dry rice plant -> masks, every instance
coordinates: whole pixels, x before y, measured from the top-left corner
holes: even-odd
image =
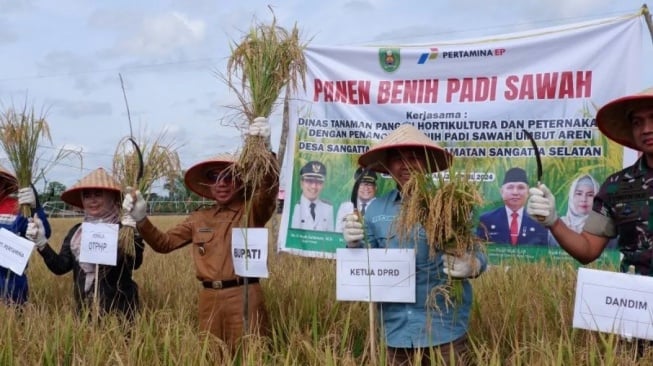
[[[435,177],[421,170],[412,171],[409,179],[402,188],[402,204],[396,225],[400,241],[405,243],[409,238],[414,237],[418,228],[414,223],[420,223],[424,229],[428,240],[430,257],[435,257],[436,253],[444,253],[456,256],[460,256],[468,252],[480,251],[482,242],[475,236],[473,229],[473,211],[475,207],[482,205],[483,201],[480,191],[479,183],[471,181],[467,171],[458,172],[452,165],[447,172],[436,173]],[[434,292],[431,296],[441,295],[453,301],[459,299],[462,292],[462,284],[450,276],[446,285],[434,288]]]
[[[135,148],[128,148],[133,141],[130,136],[121,139],[114,154],[112,168],[114,177],[121,183],[124,192],[132,195],[132,189],[137,189],[144,194],[149,193],[153,183],[162,178],[173,180],[181,173],[181,165],[177,150],[177,146],[166,138],[166,132],[164,131],[150,140],[145,139],[137,142],[142,156],[140,158]],[[133,256],[135,252],[134,243],[134,227],[122,226],[119,232],[119,250],[127,255]],[[145,132],[143,136],[149,136]]]
[[[34,173],[40,170],[41,175],[62,160],[72,155],[78,156],[81,163],[81,155],[77,151],[59,149],[56,156],[50,160],[46,167],[39,168],[39,159],[41,155],[39,151],[39,143],[43,140],[52,143],[49,127],[43,111],[38,116],[33,107],[28,107],[26,101],[22,108],[18,109],[12,106],[4,110],[0,115],[0,142],[16,175],[19,187],[28,187],[33,183]],[[31,209],[29,205],[23,205],[20,209],[22,216],[31,217]]]
[[[425,222],[425,229],[429,236],[429,243],[432,251],[442,251],[456,256],[460,256],[467,252],[475,250],[478,243],[480,242],[474,234],[472,218],[474,208],[481,205],[483,201],[478,183],[470,181],[467,174],[459,174],[449,177],[449,181],[442,180],[440,187],[430,199],[428,211],[429,215]]]
[[[305,88],[305,79],[306,65],[303,51],[306,46],[300,42],[299,32],[296,26],[290,31],[278,26],[274,16],[271,24],[256,24],[243,38],[240,42],[233,44],[227,66],[227,84],[235,93],[239,99],[241,112],[250,124],[258,117],[269,117],[284,86],[296,91],[301,79],[301,87]],[[262,138],[247,138],[239,159],[239,166],[246,170],[241,175],[247,187],[258,187],[260,180],[272,170],[278,169],[278,165],[270,163],[268,150],[269,142]],[[236,81],[240,77],[240,84]]]
[[[431,257],[439,251],[458,256],[476,249],[479,242],[473,232],[473,212],[474,208],[483,204],[479,183],[471,181],[467,172],[456,172],[452,166],[448,172],[435,173],[435,176],[420,170],[412,171],[409,179],[402,188],[402,207],[396,224],[398,236],[404,241],[409,238],[415,229],[415,223],[420,223],[424,228],[428,239]]]

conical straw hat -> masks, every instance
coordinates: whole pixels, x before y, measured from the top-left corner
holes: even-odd
[[[14,174],[13,174],[8,170],[1,166],[0,167],[0,191],[5,194],[9,194],[12,193],[17,192],[18,188],[18,184],[17,179]]]
[[[209,173],[213,172],[217,170],[222,170],[236,163],[238,157],[234,154],[228,153],[223,153],[196,164],[187,170],[184,176],[185,185],[192,191],[205,198],[214,199],[209,187],[216,182],[209,177]]]
[[[435,172],[447,169],[451,163],[453,156],[441,147],[411,124],[403,124],[396,129],[359,157],[358,162],[361,166],[383,173],[389,173],[387,169],[388,152],[397,149],[423,149],[427,158],[427,169],[431,172]]]
[[[646,108],[653,108],[653,87],[645,90],[639,93],[616,99],[608,103],[598,110],[596,117],[596,122],[599,129],[605,136],[620,144],[639,151],[633,138],[630,114],[637,109]]]
[[[83,209],[81,194],[83,189],[99,189],[103,190],[114,191],[120,194],[121,192],[121,188],[119,182],[109,174],[102,168],[98,168],[81,179],[71,187],[62,193],[61,198],[64,202]]]

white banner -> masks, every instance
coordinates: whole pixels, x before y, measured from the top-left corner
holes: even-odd
[[[0,266],[7,268],[18,275],[22,275],[27,265],[32,252],[35,246],[33,242],[17,235],[10,231],[4,228],[0,228]]]
[[[573,327],[612,333],[624,336],[653,340],[653,278],[646,276],[605,271],[583,268],[579,268],[577,278],[576,295],[574,308]]]
[[[349,249],[339,248],[336,252],[336,293],[338,301],[358,301],[414,303],[416,294],[415,285],[415,249]]]
[[[642,59],[642,36],[645,32],[642,16],[629,16],[479,39],[386,47],[337,47],[309,46],[305,52],[307,60],[306,90],[291,98],[289,139],[285,166],[286,188],[278,245],[279,250],[314,257],[333,257],[336,249],[344,247],[344,241],[333,223],[338,206],[350,200],[358,156],[403,123],[411,123],[456,156],[455,163],[464,165],[472,180],[478,181],[486,201],[479,211],[490,211],[504,207],[498,191],[506,171],[515,166],[527,171],[533,185],[536,181],[534,152],[523,130],[531,132],[538,144],[545,171],[542,180],[553,189],[561,210],[566,209],[569,186],[579,171],[590,173],[600,181],[622,167],[623,148],[607,140],[596,128],[594,117],[598,107],[610,100],[644,88],[639,83]],[[547,250],[547,232],[540,224],[522,230],[525,237],[533,234],[525,244]],[[394,188],[393,180],[380,178],[376,185],[377,197]],[[511,251],[508,255],[523,255],[526,259],[540,254],[509,245],[501,245]],[[299,179],[302,169],[314,178],[305,182]],[[505,244],[498,236],[493,242]]]

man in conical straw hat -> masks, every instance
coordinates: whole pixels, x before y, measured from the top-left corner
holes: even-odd
[[[396,303],[379,303],[387,349],[387,357],[391,365],[408,365],[417,353],[422,353],[424,365],[431,354],[430,349],[439,350],[446,361],[452,356],[460,362],[464,362],[468,349],[467,335],[472,298],[472,290],[468,278],[478,276],[487,267],[487,257],[481,252],[471,252],[459,257],[437,252],[435,256],[429,256],[430,247],[423,227],[417,223],[410,237],[404,238],[397,234],[396,224],[405,193],[401,190],[413,174],[428,174],[448,169],[454,157],[411,124],[404,124],[391,133],[361,156],[358,161],[362,167],[382,173],[390,174],[396,183],[395,189],[371,202],[365,212],[363,225],[359,216],[353,213],[346,216],[343,233],[348,248],[354,248],[368,245],[373,248],[416,248],[416,302],[412,304]],[[428,302],[429,294],[437,287],[447,283],[448,275],[460,279],[463,286],[462,300],[458,302],[446,303],[442,296],[436,297],[436,307]]]
[[[59,276],[73,271],[73,290],[78,312],[82,312],[86,305],[91,305],[96,293],[99,306],[103,313],[113,312],[124,315],[128,321],[133,319],[139,307],[138,287],[132,278],[132,273],[142,265],[144,247],[142,239],[134,237],[135,255],[128,255],[119,250],[117,254],[117,262],[115,266],[86,263],[79,261],[82,242],[82,222],[76,224],[67,232],[58,254],[53,250],[45,237],[41,220],[36,218],[29,225],[27,237],[35,243],[38,251],[50,271]],[[127,217],[120,218],[121,189],[120,184],[102,168],[98,168],[87,175],[71,187],[62,193],[61,198],[64,202],[83,210],[85,223],[103,223],[125,225],[134,225]]]
[[[563,249],[580,262],[584,264],[590,263],[599,257],[612,238],[618,237],[618,247],[623,255],[620,267],[621,272],[627,272],[630,266],[634,266],[635,273],[648,276],[653,275],[653,230],[650,225],[650,198],[653,194],[653,115],[653,87],[639,93],[619,98],[609,102],[597,111],[596,122],[599,130],[610,139],[626,147],[639,151],[642,155],[634,164],[608,177],[601,186],[594,198],[592,210],[586,220],[581,233],[576,232],[558,218],[554,197],[549,188],[543,184],[529,189],[530,196],[527,205],[527,213],[538,219],[548,228]]]
[[[0,165],[0,227],[8,230],[18,235],[25,236],[28,224],[28,218],[22,216],[19,209],[20,205],[25,204],[30,205],[34,214],[42,220],[46,237],[50,237],[50,226],[44,211],[37,199],[35,191],[32,187],[26,187],[18,189],[17,177]],[[0,266],[0,299],[5,302],[10,304],[19,305],[24,304],[28,299],[28,280],[25,271],[22,275],[18,275],[7,268]]]
[[[162,233],[146,216],[146,204],[138,191],[135,196],[127,195],[122,207],[134,217],[138,230],[148,244],[157,252],[166,253],[190,245],[197,277],[201,285],[198,302],[200,330],[209,332],[226,342],[234,352],[245,331],[243,313],[247,303],[248,333],[258,331],[262,334],[267,334],[268,326],[263,294],[258,278],[247,278],[247,298],[244,293],[244,278],[236,276],[231,251],[232,229],[247,227],[263,227],[275,212],[279,181],[278,169],[269,169],[259,181],[259,187],[244,187],[238,174],[251,168],[236,166],[238,157],[233,154],[224,153],[200,162],[189,168],[185,174],[184,181],[189,189],[201,196],[215,201],[214,205],[194,211],[180,224]],[[270,126],[265,118],[258,118],[249,127],[246,138],[270,138]],[[268,161],[277,166],[276,156],[268,150]]]

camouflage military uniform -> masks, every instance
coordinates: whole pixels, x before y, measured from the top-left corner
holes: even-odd
[[[636,273],[644,275],[651,275],[653,256],[653,213],[649,212],[650,207],[653,203],[653,169],[648,168],[645,160],[640,158],[636,163],[608,177],[602,185],[593,202],[593,209],[584,227],[585,231],[595,235],[612,238],[618,236],[618,247],[623,256],[620,268],[622,272],[627,272],[629,265],[635,265]]]

